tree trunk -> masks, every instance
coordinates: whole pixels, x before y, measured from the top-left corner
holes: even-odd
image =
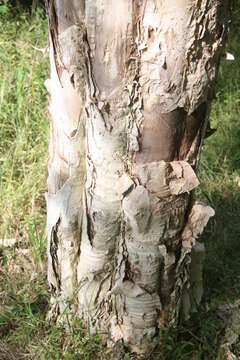
[[[204,248],[196,239],[214,212],[211,208],[194,202],[193,189],[199,184],[196,174],[202,142],[207,128],[210,102],[213,97],[218,66],[226,35],[229,5],[227,0],[61,0],[48,0],[47,4],[49,24],[51,79],[45,82],[51,96],[50,109],[51,123],[48,170],[47,220],[48,240],[48,278],[52,291],[52,313],[56,316],[67,311],[80,317],[90,328],[108,336],[110,341],[122,340],[130,349],[139,353],[148,353],[155,345],[158,328],[167,321],[175,321],[181,312],[186,318],[200,301],[202,290],[202,264]]]

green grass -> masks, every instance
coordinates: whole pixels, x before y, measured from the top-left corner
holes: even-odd
[[[43,83],[47,76],[48,62],[43,60],[43,55],[35,50],[32,46],[45,47],[47,39],[47,25],[43,13],[39,11],[32,17],[26,12],[22,11],[18,12],[10,10],[7,14],[1,14],[0,27],[1,34],[0,43],[0,133],[0,200],[1,204],[0,213],[0,237],[15,237],[24,242],[27,238],[27,230],[30,221],[40,227],[44,220],[44,201],[43,194],[45,190],[46,164],[48,135],[48,118],[46,102],[46,91]]]
[[[74,321],[68,329],[49,323],[46,319],[49,297],[46,278],[45,237],[45,199],[48,128],[47,93],[43,84],[48,75],[48,59],[32,47],[45,47],[47,40],[47,24],[43,10],[35,6],[32,12],[24,8],[11,7],[11,1],[0,2],[0,166],[0,238],[17,238],[17,246],[0,250],[0,359],[90,359],[141,359],[128,353],[121,347],[110,350],[103,345],[100,336],[91,337],[78,320]],[[216,216],[209,224],[202,239],[206,246],[207,252],[204,271],[204,298],[199,312],[193,316],[191,320],[176,327],[168,327],[161,329],[159,336],[159,345],[151,357],[143,359],[176,360],[215,360],[220,359],[219,347],[224,334],[225,324],[217,313],[217,305],[239,298],[240,290],[240,115],[240,68],[239,23],[240,15],[239,10],[234,13],[233,29],[227,50],[235,54],[236,62],[223,61],[220,69],[216,99],[212,107],[211,126],[217,129],[216,133],[205,141],[199,175],[201,185],[197,192],[197,197],[212,206],[216,211]],[[235,352],[240,357],[240,341],[235,346]]]
[[[199,190],[199,197],[208,202],[216,210],[216,215],[205,233],[204,238],[207,250],[207,255],[205,265],[205,297],[206,301],[229,301],[234,298],[239,297],[240,293],[240,218],[240,105],[240,69],[239,65],[240,53],[240,49],[238,36],[240,29],[239,23],[240,15],[240,2],[234,13],[232,29],[227,50],[235,55],[235,62],[223,60],[220,69],[218,84],[217,98],[212,107],[211,120],[212,127],[217,128],[217,132],[211,137],[205,141],[202,157],[200,175],[201,187]]]

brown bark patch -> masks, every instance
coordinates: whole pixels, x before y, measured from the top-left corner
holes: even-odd
[[[152,111],[143,110],[144,122],[142,133],[140,138],[141,150],[137,155],[136,158],[137,163],[145,163],[163,160],[169,162],[169,161],[178,160],[179,156],[178,155],[185,128],[185,111],[180,108],[166,114],[161,113],[161,111],[157,105]]]

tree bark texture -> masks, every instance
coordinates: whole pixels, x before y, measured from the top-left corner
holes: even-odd
[[[196,239],[214,212],[211,208],[194,202],[193,190],[199,183],[196,174],[202,142],[207,128],[210,103],[214,95],[217,70],[227,32],[229,1],[223,0],[48,0],[47,4],[49,27],[51,78],[45,82],[51,96],[50,105],[51,124],[48,169],[47,220],[48,242],[48,278],[52,291],[52,314],[58,315],[66,309],[82,319],[90,328],[108,336],[111,341],[121,340],[134,351],[141,353],[150,351],[155,344],[158,328],[167,321],[175,321],[181,312],[187,317],[200,301],[202,290],[202,262],[205,248]]]

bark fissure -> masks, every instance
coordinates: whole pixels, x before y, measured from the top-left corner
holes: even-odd
[[[58,230],[58,226],[60,222],[60,218],[52,230],[52,232],[50,244],[50,252],[51,258],[50,258],[52,262],[52,266],[54,273],[56,281],[56,284],[54,285],[52,284],[55,293],[61,289],[61,276],[60,271],[58,258],[57,254],[58,250],[58,235],[57,237]]]

